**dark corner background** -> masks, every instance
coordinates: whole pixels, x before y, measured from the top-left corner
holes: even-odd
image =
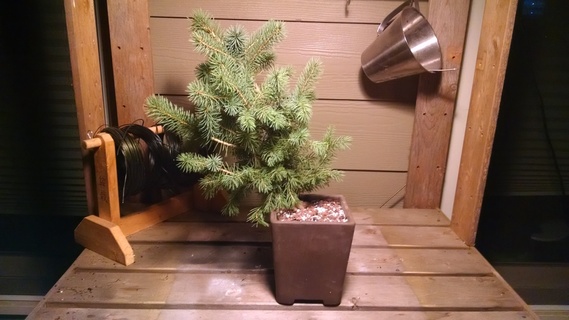
[[[41,0],[1,1],[0,6],[0,295],[44,295],[69,266],[82,249],[74,242],[73,231],[87,211],[71,71],[63,1]]]

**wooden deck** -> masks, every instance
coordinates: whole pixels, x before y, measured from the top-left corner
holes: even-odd
[[[439,319],[536,319],[537,317],[476,250],[463,244],[450,228],[448,219],[438,210],[352,208],[357,222],[342,302],[340,306],[332,308],[316,304],[280,305],[274,301],[270,233],[267,228],[254,228],[238,219],[226,219],[201,213],[187,213],[139,232],[128,237],[136,256],[136,262],[128,267],[117,264],[86,249],[29,316],[29,319]]]

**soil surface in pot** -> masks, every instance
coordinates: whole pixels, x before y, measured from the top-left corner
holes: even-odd
[[[348,219],[339,201],[331,200],[319,200],[314,202],[302,202],[296,209],[285,209],[277,211],[276,216],[279,221],[300,221],[323,222],[348,222]]]

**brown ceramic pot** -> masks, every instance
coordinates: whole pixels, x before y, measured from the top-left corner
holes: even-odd
[[[273,254],[276,292],[275,294],[277,302],[281,304],[291,305],[295,302],[320,302],[327,306],[338,306],[341,301],[345,276],[355,227],[355,222],[343,196],[302,195],[301,199],[308,202],[323,199],[332,199],[339,200],[348,218],[348,222],[329,222],[281,221],[277,220],[276,213],[272,213],[270,218],[273,243]]]

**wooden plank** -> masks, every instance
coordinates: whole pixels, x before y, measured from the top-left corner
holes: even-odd
[[[486,2],[482,24],[482,31],[478,52],[477,63],[473,82],[473,86],[459,171],[452,215],[452,228],[467,244],[474,245],[489,164],[504,80],[505,76],[517,5],[517,0],[502,1],[492,0]]]
[[[378,225],[397,225],[420,226],[447,226],[451,223],[445,215],[439,210],[435,209],[413,209],[391,208],[378,208],[354,206],[349,206],[355,220],[358,225],[367,225],[371,224]],[[168,221],[172,222],[176,221],[195,222],[246,222],[246,209],[240,215],[234,216],[227,216],[214,212],[203,212],[194,210],[180,215],[170,219]]]
[[[437,319],[474,320],[513,320],[530,319],[529,315],[522,311],[508,311],[504,312],[486,311],[419,312],[409,311],[363,311],[345,310],[341,311],[335,310],[179,310],[157,309],[119,309],[87,308],[61,308],[51,307],[39,309],[33,316],[42,319],[56,319],[64,315],[70,319],[117,319],[121,318],[128,319],[182,320],[191,319],[207,319],[214,320],[237,319],[257,320],[278,319],[300,319],[323,320],[365,320],[374,319],[393,320],[397,319],[414,320]]]
[[[358,225],[366,224],[385,225],[401,225],[424,226],[448,226],[450,223],[448,219],[440,210],[434,209],[421,209],[383,208],[355,207],[350,207],[351,210]]]
[[[141,119],[147,120],[143,107],[145,99],[154,92],[153,83],[152,51],[151,47],[148,4],[146,0],[135,1],[107,0],[108,18],[114,83],[115,87],[116,110],[118,125],[130,123]]]
[[[139,232],[128,237],[130,243],[143,242],[271,242],[270,228],[254,227],[248,223],[225,223],[177,222],[175,223],[162,223]],[[390,246],[395,247],[442,248],[466,248],[463,242],[447,227],[390,226],[356,225],[353,246],[380,247]]]
[[[119,191],[116,164],[116,155],[114,141],[112,137],[107,133],[102,132],[97,135],[101,142],[101,146],[96,151],[94,156],[96,183],[97,200],[98,216],[117,225],[120,218],[120,210]]]
[[[134,272],[209,273],[216,272],[269,273],[273,270],[272,251],[271,245],[219,245],[171,243],[162,245],[137,243],[132,245],[137,259],[136,263],[127,269],[90,251],[84,251],[76,261],[75,267],[84,271],[105,272],[115,270]],[[452,249],[416,249],[368,248],[354,247],[351,252],[347,272],[351,274],[419,275],[492,275],[492,269],[476,251],[471,249],[460,250]]]
[[[104,117],[104,110],[99,62],[99,53],[95,15],[95,10],[93,1],[85,0],[66,0],[64,1],[73,80],[73,86],[76,104],[80,139],[87,139],[89,130],[94,134],[100,126],[105,124]]]
[[[450,140],[451,131],[459,78],[459,71],[461,66],[470,4],[470,0],[430,0],[429,5],[430,22],[439,41],[442,53],[443,68],[456,68],[456,71],[451,71],[432,74],[422,74],[420,78],[415,111],[416,119],[413,131],[405,200],[404,207],[427,208],[436,208],[440,207],[445,172]]]
[[[68,41],[74,92],[77,112],[77,120],[80,139],[85,139],[89,137],[89,133],[94,134],[98,128],[105,124],[105,117],[99,61],[99,53],[95,15],[94,2],[89,0],[64,0]],[[83,169],[87,199],[88,214],[95,214],[97,206],[93,177],[93,164],[88,152],[82,151]]]
[[[430,248],[467,248],[464,244],[452,231],[449,227],[430,227],[408,226],[383,226],[363,225],[365,226],[356,225],[356,228],[352,245],[355,246],[364,246],[369,247],[378,246],[401,247]]]
[[[450,249],[425,249],[405,248],[399,249],[387,248],[362,248],[354,247],[351,252],[348,267],[348,273],[367,274],[392,274],[415,275],[492,275],[492,269],[484,260],[481,255],[471,249],[462,250]]]
[[[166,222],[151,227],[129,236],[128,239],[131,243],[142,242],[271,242],[270,230],[266,227],[255,227],[248,223],[226,223],[222,222],[213,224],[212,223],[192,222]]]
[[[246,7],[240,1],[223,1],[201,0],[194,1],[176,0],[149,0],[149,10],[152,17],[174,17],[183,18],[190,17],[196,8],[200,8],[209,12],[215,18],[221,20],[240,18],[246,20],[267,20],[272,19],[286,21],[331,22],[342,23],[365,23],[378,25],[385,16],[401,4],[395,1],[362,1],[354,0],[349,2],[332,0],[313,0],[308,2],[303,0],[281,1],[276,0],[270,1],[256,0],[248,2]],[[428,9],[428,2],[421,0],[420,5],[422,12],[427,13]]]
[[[353,99],[411,102],[415,100],[416,84],[416,77],[412,77],[380,84],[375,84],[366,78],[361,69],[360,58],[361,53],[376,36],[377,25],[287,22],[286,27],[288,37],[276,46],[277,65],[291,65],[299,73],[311,57],[319,57],[323,64],[323,75],[316,87],[316,93],[319,99]],[[187,19],[151,18],[153,58],[156,93],[164,94],[185,95],[188,83],[194,79],[194,67],[204,61],[204,57],[194,51],[189,39],[189,23]],[[224,27],[236,24],[243,25],[248,31],[253,31],[262,25],[261,21],[224,20],[219,23]]]
[[[408,162],[412,128],[414,120],[414,106],[410,103],[399,103],[375,101],[356,101],[316,100],[313,106],[313,117],[311,122],[310,129],[314,139],[320,139],[330,124],[335,127],[337,134],[351,136],[353,140],[348,151],[338,152],[338,157],[333,164],[336,168],[348,170],[371,170],[394,171],[402,172],[408,170]],[[186,96],[166,96],[169,100],[181,107],[191,109],[190,104]]]
[[[59,282],[57,293],[47,296],[46,301],[47,306],[85,307],[90,308],[104,306],[108,308],[135,308],[142,303],[147,308],[161,308],[168,306],[178,309],[193,308],[231,309],[246,306],[253,309],[265,308],[294,310],[304,307],[298,304],[291,307],[277,305],[272,292],[272,275],[263,274],[215,273],[201,274],[173,273],[130,273],[98,272],[96,278],[87,276],[90,271],[85,273],[78,270],[74,273],[69,274]],[[337,310],[359,308],[389,308],[389,310],[429,310],[438,311],[445,309],[450,311],[513,310],[522,310],[513,293],[505,289],[500,281],[493,277],[399,276],[369,276],[347,275],[343,299]]]

